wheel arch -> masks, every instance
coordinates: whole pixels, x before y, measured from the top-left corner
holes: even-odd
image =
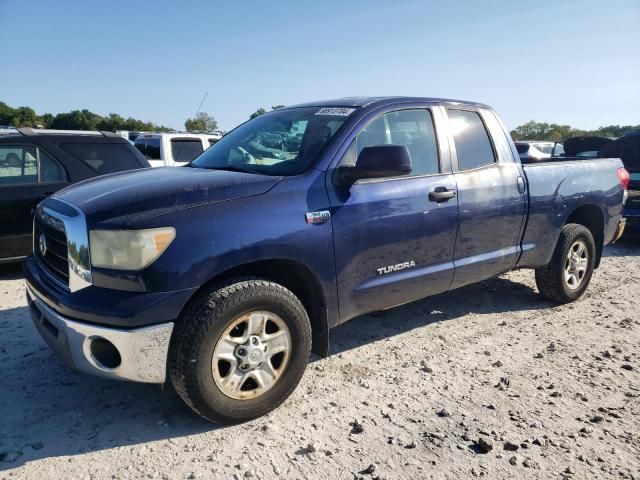
[[[302,303],[306,310],[310,320],[312,332],[312,352],[326,358],[329,350],[329,326],[326,296],[320,281],[309,267],[298,261],[285,259],[268,259],[255,261],[235,266],[221,272],[212,277],[195,292],[194,296],[211,285],[217,283],[235,278],[248,277],[257,277],[280,284],[291,291]]]
[[[590,231],[595,241],[596,249],[595,268],[599,267],[602,256],[604,241],[604,214],[599,206],[592,204],[586,204],[578,207],[568,216],[564,225],[572,223],[582,225]]]

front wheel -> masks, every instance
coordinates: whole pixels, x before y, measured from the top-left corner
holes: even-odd
[[[581,297],[587,288],[591,280],[595,265],[596,246],[591,232],[584,226],[577,224],[567,224],[563,228],[550,262],[546,265],[535,270],[535,276],[536,284],[542,296],[550,300],[560,303],[568,303],[576,300]]]
[[[304,373],[311,349],[311,329],[307,313],[297,297],[282,285],[259,279],[239,279],[211,288],[194,298],[178,320],[172,341],[169,360],[169,372],[174,387],[182,399],[197,413],[210,421],[233,423],[249,420],[265,414],[278,406],[292,393]]]

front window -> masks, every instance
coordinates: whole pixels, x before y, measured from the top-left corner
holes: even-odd
[[[202,168],[238,170],[270,175],[298,175],[309,168],[353,111],[353,108],[337,108],[306,107],[279,110],[262,115],[244,124],[223,137],[192,162],[190,166]]]

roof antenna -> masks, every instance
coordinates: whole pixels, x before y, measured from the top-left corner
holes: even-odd
[[[205,91],[205,93],[195,114],[194,117],[197,116],[200,111],[201,108],[208,94],[208,91]]]
[[[198,107],[194,116],[194,119],[198,114],[208,94],[208,91],[205,91],[205,93]],[[181,142],[179,149],[173,160],[174,160],[174,162],[178,161],[176,159],[180,158],[180,154],[182,149],[184,145],[184,142]]]

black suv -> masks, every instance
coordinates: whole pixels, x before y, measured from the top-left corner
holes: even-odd
[[[112,132],[41,130],[22,128],[0,131],[0,263],[20,260],[32,251],[32,233],[33,211],[36,205],[47,196],[68,185],[100,175],[122,171],[150,167],[149,162],[126,140]]]

